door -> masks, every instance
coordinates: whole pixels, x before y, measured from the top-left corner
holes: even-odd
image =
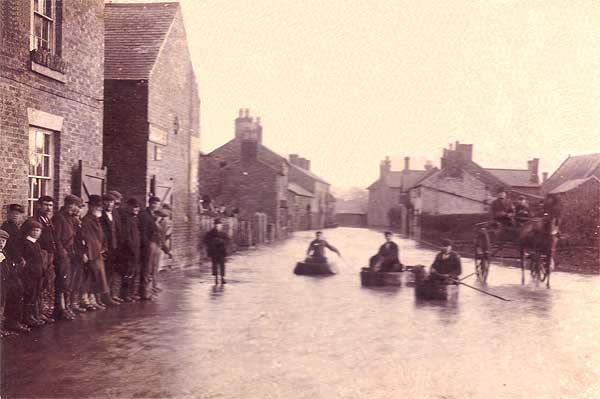
[[[83,199],[85,208],[82,212],[82,215],[87,212],[87,203],[91,195],[103,195],[106,190],[106,184],[107,168],[94,168],[84,165],[82,160],[80,160],[78,173],[75,176],[75,180],[73,189],[73,193]]]

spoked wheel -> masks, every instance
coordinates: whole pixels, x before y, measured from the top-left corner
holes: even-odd
[[[539,273],[538,271],[540,281],[543,282],[548,278],[550,263],[551,259],[547,259],[545,256],[543,259],[541,257],[538,263],[538,267]]]
[[[478,280],[484,283],[488,280],[487,279],[489,272],[489,260],[487,259],[487,255],[484,254],[480,256],[475,258],[475,270]]]
[[[490,247],[490,243],[489,236],[485,229],[480,229],[477,233],[475,240],[474,256],[475,262],[475,272],[477,277],[479,281],[485,283],[488,277],[490,264],[488,251]]]
[[[532,279],[540,281],[544,281],[545,276],[545,272],[542,261],[539,254],[533,253],[525,257],[526,262],[526,266],[529,266],[530,272]]]

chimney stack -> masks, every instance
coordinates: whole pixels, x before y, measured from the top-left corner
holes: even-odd
[[[289,160],[292,165],[299,166],[298,159],[298,154],[290,154],[289,156]]]
[[[380,177],[383,178],[391,171],[391,162],[388,155],[380,164]]]
[[[426,171],[428,171],[432,169],[433,168],[433,164],[432,163],[430,160],[427,160],[424,167]]]
[[[410,157],[406,156],[404,159],[404,169],[408,171],[410,168]]]
[[[531,177],[531,181],[537,183],[539,182],[538,170],[539,166],[539,158],[533,158],[533,159],[527,162],[528,170],[530,171]]]
[[[244,111],[244,116],[245,118],[249,118],[249,110],[247,107]]]

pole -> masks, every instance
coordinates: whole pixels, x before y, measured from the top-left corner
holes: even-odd
[[[505,298],[491,293],[473,286],[467,284],[455,279],[448,277],[449,280],[452,281],[456,282],[458,284],[463,285],[480,292],[496,298],[505,301],[510,301],[510,299]]]
[[[462,281],[476,274],[476,272],[474,272],[464,277],[459,279],[458,281]]]

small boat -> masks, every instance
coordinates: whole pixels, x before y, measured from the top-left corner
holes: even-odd
[[[415,295],[417,299],[428,300],[439,300],[444,301],[448,300],[451,295],[449,295],[449,291],[455,292],[458,288],[458,285],[446,280],[438,278],[434,278],[430,275],[426,275],[425,268],[415,271]]]
[[[409,273],[416,267],[420,267],[420,265],[416,266],[406,266],[398,265],[390,271],[377,271],[367,267],[362,268],[360,274],[362,286],[401,286],[403,283],[409,285],[414,281],[412,273]]]
[[[298,262],[293,272],[298,275],[330,275],[337,274],[333,266],[334,265],[329,264],[326,259],[321,260],[308,257],[302,262]]]

